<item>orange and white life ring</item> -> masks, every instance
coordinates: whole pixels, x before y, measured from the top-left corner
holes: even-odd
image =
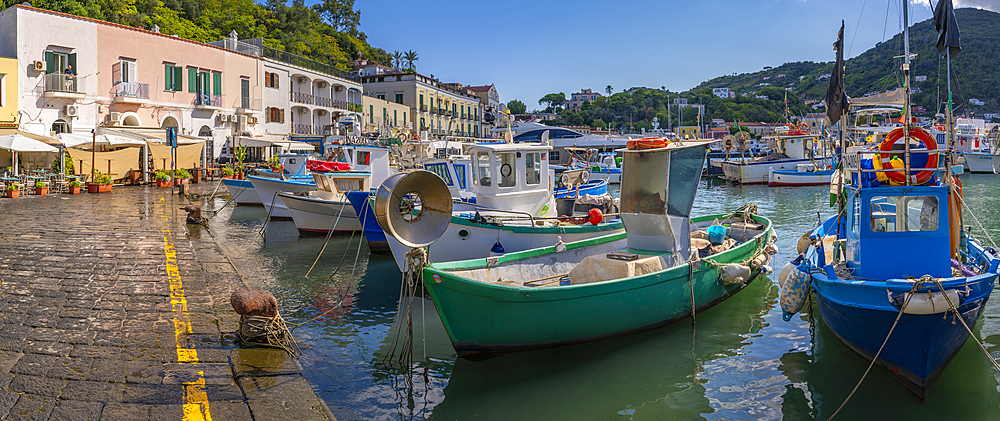
[[[917,185],[921,185],[929,181],[937,169],[938,165],[938,154],[931,152],[936,150],[937,144],[934,138],[927,132],[920,128],[912,128],[910,131],[910,137],[921,141],[925,146],[929,155],[923,171],[911,176],[911,183]],[[888,134],[879,147],[881,164],[884,169],[902,169],[893,167],[891,150],[895,143],[903,137],[904,131],[904,127],[899,127],[894,129]],[[905,184],[906,179],[903,171],[889,171],[885,173],[891,180]]]

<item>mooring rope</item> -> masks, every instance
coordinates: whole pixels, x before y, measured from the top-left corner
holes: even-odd
[[[967,208],[969,212],[973,217],[980,229],[984,234],[994,249],[998,248],[996,244],[990,235],[988,231],[984,228],[982,224],[971,208],[964,200],[961,195],[957,195],[962,204]]]
[[[326,236],[324,243],[314,261],[305,275],[307,279],[323,254],[334,231],[336,226],[340,219],[342,215],[347,202],[346,201],[346,195],[343,195],[343,200],[341,208],[337,216],[334,220]]]

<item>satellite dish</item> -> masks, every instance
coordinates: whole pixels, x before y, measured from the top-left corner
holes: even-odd
[[[406,246],[416,248],[430,245],[444,234],[450,223],[452,212],[452,198],[451,193],[444,181],[435,173],[424,170],[395,174],[384,181],[375,194],[374,212],[377,221],[383,230]]]

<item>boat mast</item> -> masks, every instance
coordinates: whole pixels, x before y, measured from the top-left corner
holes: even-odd
[[[904,131],[904,169],[905,185],[909,186],[911,184],[910,169],[910,126],[911,122],[910,111],[910,85],[909,81],[910,63],[909,40],[908,25],[909,27],[908,12],[908,0],[902,0],[903,6],[903,15],[904,53],[904,62],[903,66],[904,82],[904,108],[903,113],[904,123],[903,127]]]

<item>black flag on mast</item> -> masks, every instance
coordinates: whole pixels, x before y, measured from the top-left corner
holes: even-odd
[[[838,34],[837,40],[833,46],[836,53],[836,60],[834,70],[831,75],[828,91],[825,99],[825,103],[827,108],[827,116],[829,120],[829,124],[836,124],[849,106],[848,102],[848,98],[844,90],[844,72],[843,43],[844,23],[842,20],[842,25]]]
[[[950,51],[950,57],[953,58],[961,51],[959,29],[955,15],[953,5],[951,0],[939,0],[934,12],[934,19],[935,29],[939,34],[936,47],[941,55],[945,55],[946,49]]]

